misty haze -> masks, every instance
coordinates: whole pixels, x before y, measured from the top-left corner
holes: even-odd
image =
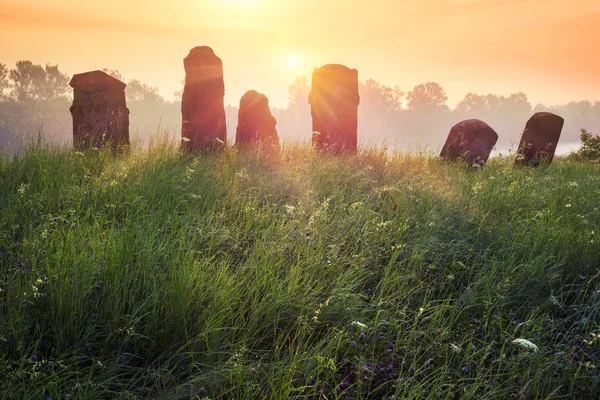
[[[600,2],[596,0],[102,0],[0,0],[0,400],[138,400],[401,400],[509,400],[600,399]]]

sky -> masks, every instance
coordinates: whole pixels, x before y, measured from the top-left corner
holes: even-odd
[[[169,0],[0,0],[0,62],[12,66],[16,61],[26,59],[39,64],[52,63],[70,74],[105,68],[118,69],[126,79],[138,79],[158,88],[163,96],[170,100],[184,78],[183,59],[194,46],[209,45],[223,61],[227,104],[237,105],[244,91],[253,89],[266,94],[274,107],[286,107],[288,85],[299,75],[310,76],[314,68],[331,63],[340,63],[359,70],[359,80],[374,79],[389,86],[398,85],[406,92],[419,83],[434,81],[444,86],[452,107],[468,93],[508,95],[520,91],[527,93],[532,104],[561,104],[571,100],[600,100],[600,1],[596,0]]]

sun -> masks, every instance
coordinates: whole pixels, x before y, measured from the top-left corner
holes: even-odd
[[[292,54],[287,56],[287,65],[289,69],[298,69],[302,64],[302,60],[299,56]]]

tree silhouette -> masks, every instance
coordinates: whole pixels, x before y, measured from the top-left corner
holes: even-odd
[[[69,76],[58,69],[58,65],[54,65],[46,64],[45,68],[40,65],[34,64],[30,61],[18,61],[15,69],[10,70],[9,76],[12,83],[11,92],[11,96],[15,101],[22,102],[26,102],[36,100],[50,101],[66,99],[69,95],[70,89],[68,85],[69,80]]]
[[[121,73],[118,70],[114,69],[103,68],[102,71],[116,79],[124,83],[125,83],[125,80]]]
[[[592,107],[592,115],[599,117],[600,117],[600,101],[595,101]]]
[[[10,86],[10,83],[8,78],[9,74],[9,70],[5,64],[0,63],[0,101],[6,100],[7,92]]]
[[[30,61],[18,61],[15,69],[11,69],[9,75],[12,82],[11,97],[18,102],[27,102],[36,99],[38,90],[44,85],[46,78],[46,73],[44,69],[41,65],[35,65]]]
[[[299,76],[295,78],[294,83],[290,84],[288,88],[288,108],[301,109],[308,109],[308,99],[310,91],[309,79],[305,76]]]
[[[58,69],[58,65],[54,65],[46,64],[45,69],[45,80],[37,90],[38,91],[37,95],[39,99],[49,101],[60,100],[68,98],[70,91],[69,83],[70,77]]]
[[[158,88],[148,85],[137,80],[131,80],[127,83],[126,92],[126,98],[128,102],[141,101],[153,103],[157,103],[164,102],[164,99],[160,96]]]
[[[448,110],[447,102],[448,98],[443,88],[438,83],[432,82],[427,82],[429,83],[420,84],[414,87],[412,91],[409,92],[407,96],[408,108],[413,111],[433,111]]]
[[[405,93],[397,86],[393,88],[383,85],[372,79],[359,83],[359,90],[361,101],[361,110],[367,111],[369,113],[377,113],[379,114],[402,110],[402,102],[401,100]]]
[[[525,93],[520,92],[518,93],[512,94],[507,98],[502,97],[502,102],[501,111],[509,113],[527,113],[531,112],[531,105]]]
[[[571,115],[576,116],[585,116],[593,114],[593,104],[589,101],[586,100],[582,101],[571,101],[566,105],[566,109]]]
[[[485,112],[489,111],[488,104],[486,96],[472,93],[468,93],[463,100],[459,102],[456,108],[456,111],[468,113],[478,113]]]

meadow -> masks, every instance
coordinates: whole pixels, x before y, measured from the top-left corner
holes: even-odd
[[[13,156],[0,155],[0,399],[522,399],[599,398],[600,353],[600,165],[559,160],[542,168],[515,168],[511,156],[493,157],[483,169],[442,162],[433,153],[387,153],[381,149],[361,149],[357,156],[337,157],[316,153],[305,145],[287,144],[278,155],[232,149],[216,154],[185,155],[166,139],[115,156],[106,151],[77,152],[37,141]]]

